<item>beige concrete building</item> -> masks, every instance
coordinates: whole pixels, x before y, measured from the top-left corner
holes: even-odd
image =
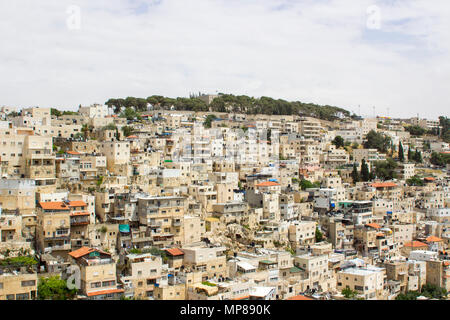
[[[87,247],[83,247],[75,251],[69,253],[72,263],[77,265],[80,269],[81,286],[80,291],[87,299],[94,300],[111,300],[120,298],[121,295],[123,295],[124,289],[118,288],[116,278],[116,262],[111,258],[111,254],[95,249]]]
[[[2,271],[0,274],[0,300],[33,300],[37,298],[37,292],[38,278],[36,272],[21,272],[16,270],[12,270],[0,269]]]
[[[212,279],[225,278],[228,276],[228,272],[226,260],[226,256],[224,255],[225,247],[212,247],[197,246],[193,247],[183,247],[182,249],[184,253],[184,258],[183,262],[186,267],[191,268],[191,270],[201,271],[203,273],[202,276],[204,280]]]
[[[386,270],[382,268],[378,268],[373,266],[368,266],[366,267],[348,268],[337,273],[337,289],[340,293],[345,288],[350,288],[350,289],[358,292],[364,299],[369,300],[384,299],[386,295],[384,286],[384,282],[386,278]]]

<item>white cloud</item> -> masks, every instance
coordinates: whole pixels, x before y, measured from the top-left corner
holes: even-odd
[[[431,2],[424,0],[408,1],[268,0],[95,0],[50,1],[14,0],[0,3],[0,74],[0,104],[26,106],[30,105],[53,106],[75,109],[78,105],[106,101],[109,97],[146,96],[154,94],[173,96],[187,96],[189,92],[222,92],[279,98],[340,106],[356,112],[361,104],[361,114],[372,115],[372,106],[376,106],[379,114],[384,114],[389,106],[391,116],[412,116],[418,113],[429,118],[448,113],[449,99],[447,94],[450,77],[449,50],[450,43],[449,6],[445,0]],[[366,8],[374,4],[381,8],[381,30],[366,30]],[[77,4],[81,9],[81,29],[72,31],[66,27],[66,8]]]

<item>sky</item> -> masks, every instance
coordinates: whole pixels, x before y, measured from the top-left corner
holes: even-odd
[[[36,106],[75,110],[81,105],[106,102],[109,98],[142,97],[157,95],[186,98],[191,93],[232,93],[338,106],[365,117],[376,115],[407,118],[418,115],[422,118],[435,119],[442,114],[450,117],[450,2],[445,0],[138,0],[16,0],[0,2],[0,105],[23,107]]]

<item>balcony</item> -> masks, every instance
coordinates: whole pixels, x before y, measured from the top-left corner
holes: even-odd
[[[71,244],[66,244],[62,245],[52,245],[54,246],[44,248],[44,252],[46,253],[50,253],[54,251],[60,251],[67,250],[71,250]]]
[[[89,219],[74,219],[70,221],[71,226],[79,226],[88,225],[90,223]]]
[[[182,225],[182,221],[180,220],[173,220],[172,223],[173,226],[176,227],[180,227]]]
[[[55,159],[55,155],[54,155],[51,153],[43,153],[35,154],[37,153],[34,153],[30,154],[30,159],[35,160],[53,159]]]
[[[162,222],[160,221],[151,221],[147,224],[152,228],[158,228],[162,227]]]

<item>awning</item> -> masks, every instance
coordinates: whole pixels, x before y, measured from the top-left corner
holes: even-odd
[[[130,226],[127,224],[120,224],[119,226],[119,230],[120,232],[129,233],[130,231]]]

